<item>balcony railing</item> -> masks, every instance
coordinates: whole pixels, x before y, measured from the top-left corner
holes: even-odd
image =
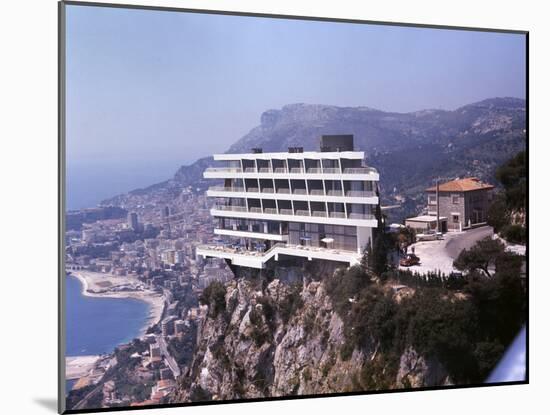
[[[347,191],[346,192],[346,196],[351,197],[372,197],[376,196],[376,193],[373,191],[363,191],[349,190]]]
[[[306,195],[307,193],[306,189],[296,188],[298,189],[293,189],[293,194],[295,194]]]
[[[290,173],[296,174],[300,173],[304,173],[304,170],[301,168],[291,168],[290,171]]]
[[[280,188],[278,189],[277,189],[276,193],[286,194],[290,194],[290,189],[288,188]]]
[[[320,195],[324,196],[324,194],[325,194],[323,189],[310,189],[310,195]]]
[[[352,219],[364,219],[368,220],[371,219],[375,219],[375,216],[372,214],[355,213],[351,212],[353,213],[349,213],[349,218]]]
[[[256,193],[259,192],[259,188],[255,187],[249,187],[248,190],[248,192],[252,192]]]
[[[308,168],[307,171],[307,173],[313,174],[317,174],[322,173],[322,169],[320,168]]]
[[[242,169],[237,167],[209,167],[204,171],[209,172],[221,172],[238,173],[242,173]]]
[[[260,173],[270,173],[271,171],[272,170],[268,167],[262,167],[258,169]]]
[[[219,210],[227,211],[244,212],[270,214],[293,215],[298,216],[302,216],[325,217],[346,219],[346,215],[345,212],[323,211],[313,211],[310,214],[310,210],[298,209],[294,213],[292,209],[286,209],[282,208],[278,210],[275,208],[264,208],[262,211],[262,207],[251,207],[248,209],[244,206],[213,205],[213,208]],[[349,219],[369,220],[374,220],[375,218],[374,214],[358,213],[352,213],[347,214]]]
[[[312,214],[312,216],[317,217],[327,217],[327,212],[325,211],[313,211]]]
[[[232,192],[244,192],[246,188],[242,187],[234,187],[216,186],[212,186],[207,190],[212,191]]]
[[[285,168],[283,168],[279,167],[274,169],[274,173],[286,173],[289,171]]]
[[[343,172],[345,174],[362,174],[377,173],[376,169],[369,167],[359,167],[355,168],[345,168]]]
[[[327,174],[340,174],[341,172],[340,168],[330,168],[326,167],[328,168],[323,168],[323,172]]]
[[[246,167],[244,170],[245,173],[256,173],[257,171],[255,167]]]
[[[246,206],[241,206],[221,205],[216,205],[215,204],[214,209],[229,211],[232,211],[247,212],[247,210]]]
[[[327,190],[327,195],[330,196],[341,196],[343,195],[342,190]]]
[[[274,193],[274,189],[272,188],[262,188],[261,191],[263,193]]]

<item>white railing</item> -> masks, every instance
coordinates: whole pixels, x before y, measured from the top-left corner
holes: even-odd
[[[301,194],[306,195],[307,193],[306,189],[293,189],[293,194]]]
[[[264,212],[267,214],[277,214],[277,209],[275,208],[264,208]]]
[[[263,213],[261,207],[250,207],[249,210],[250,212],[259,213]]]
[[[209,167],[204,171],[209,172],[231,172],[242,173],[242,169],[241,168],[233,167]]]
[[[340,174],[341,172],[342,171],[338,168],[323,168],[323,173],[330,174]]]
[[[294,213],[298,216],[310,216],[310,212],[307,210],[296,210],[296,213]]]
[[[342,190],[327,190],[327,195],[330,196],[341,196],[343,195]]]
[[[287,173],[287,169],[285,168],[281,168],[279,167],[274,169],[274,173]]]
[[[322,172],[321,168],[308,168],[307,171],[307,173],[313,174],[317,174]]]
[[[211,191],[215,191],[232,192],[244,192],[246,188],[242,187],[234,187],[216,186],[212,186],[207,190]]]
[[[260,192],[265,193],[274,193],[274,189],[272,188],[264,188],[260,190],[262,191]]]
[[[246,167],[244,170],[245,173],[257,173],[256,168],[252,167]]]
[[[219,205],[214,205],[213,209],[228,211],[233,211],[246,212],[247,210],[248,209],[244,206],[239,206]]]
[[[262,173],[269,173],[271,172],[270,168],[266,167],[261,167],[263,168],[259,168],[259,172]]]
[[[323,195],[324,197],[324,191],[321,189],[310,189],[310,194],[313,195]]]
[[[338,218],[346,218],[345,212],[329,212],[329,217]]]
[[[347,191],[346,192],[346,196],[351,197],[372,197],[376,196],[376,193],[373,191],[363,191],[349,190]]]
[[[281,207],[280,212],[280,214],[285,215],[293,215],[293,213],[292,209],[282,209]]]
[[[357,168],[345,168],[343,172],[345,174],[362,174],[377,173],[376,169],[369,167],[361,167]]]
[[[259,188],[255,187],[249,187],[248,190],[248,192],[259,192]]]
[[[312,214],[312,216],[319,217],[327,217],[327,213],[324,211],[313,211]]]
[[[290,173],[294,173],[292,174],[298,173],[302,173],[304,172],[302,168],[291,168],[290,171]]]
[[[278,190],[277,188],[277,193],[288,194],[290,194],[290,189],[288,188],[279,188]]]
[[[375,219],[375,216],[372,214],[355,213],[351,212],[353,213],[349,213],[349,218],[352,219],[365,219],[369,220],[370,219]]]

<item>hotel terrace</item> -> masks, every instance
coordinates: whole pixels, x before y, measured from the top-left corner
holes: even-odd
[[[223,185],[210,187],[206,195],[217,199],[210,213],[217,221],[215,243],[197,248],[197,256],[224,258],[234,265],[262,269],[269,260],[278,261],[280,257],[298,257],[343,262],[352,265],[358,262],[365,247],[372,238],[373,229],[379,225],[374,214],[379,201],[377,192],[379,175],[375,168],[363,166],[364,152],[353,150],[353,135],[321,136],[320,151],[304,151],[299,147],[291,147],[288,152],[263,153],[261,149],[254,149],[249,154],[216,154],[213,159],[222,162],[225,166],[205,169],[204,178],[223,180]]]

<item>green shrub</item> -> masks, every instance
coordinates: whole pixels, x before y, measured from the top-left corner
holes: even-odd
[[[503,227],[501,231],[501,236],[509,242],[513,243],[524,244],[526,241],[526,228],[521,225],[513,224],[515,225],[507,225]]]
[[[199,297],[199,301],[201,304],[209,306],[209,314],[211,317],[215,318],[221,313],[225,311],[226,305],[225,301],[226,289],[224,285],[221,282],[215,281],[205,288]]]

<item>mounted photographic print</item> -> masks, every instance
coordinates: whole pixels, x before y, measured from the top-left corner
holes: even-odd
[[[60,168],[60,244],[59,411],[68,413],[404,391],[528,383],[528,218],[527,32],[243,13],[74,2],[59,3]]]

